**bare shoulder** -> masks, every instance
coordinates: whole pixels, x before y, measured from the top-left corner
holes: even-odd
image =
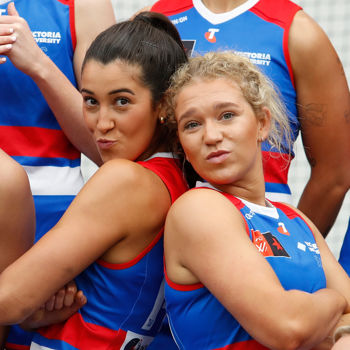
[[[299,69],[307,72],[310,66],[312,73],[315,69],[313,68],[318,68],[318,64],[314,64],[320,61],[329,64],[337,64],[340,68],[341,65],[336,52],[330,40],[327,35],[318,23],[304,11],[298,11],[294,18],[290,29],[289,38],[289,49],[293,68],[297,74]],[[316,59],[322,56],[322,60]]]
[[[204,234],[210,236],[216,237],[214,228],[222,227],[227,225],[233,227],[237,225],[244,228],[242,216],[236,207],[224,196],[220,192],[209,189],[197,189],[188,191],[175,201],[169,211],[166,222],[166,235],[175,235],[178,239],[180,234],[185,240],[190,236],[194,239],[202,239]]]
[[[6,246],[6,251],[2,251],[0,255],[0,270],[9,263],[17,258],[21,254],[31,246],[34,237],[35,225],[35,215],[34,204],[27,175],[23,167],[0,150],[0,162],[1,166],[0,179],[0,224],[2,229],[0,232],[0,247]]]
[[[75,0],[75,19],[76,41],[76,47],[74,55],[74,66],[78,81],[80,83],[80,77],[81,65],[87,49],[98,34],[112,25],[116,22],[113,8],[110,0],[100,0],[96,1],[92,0]]]
[[[116,159],[107,162],[92,176],[82,191],[90,193],[90,197],[99,198],[100,202],[105,203],[107,200],[116,204],[122,202],[125,208],[128,207],[128,215],[131,219],[133,213],[139,216],[141,211],[144,214],[148,213],[150,221],[154,220],[156,221],[163,220],[165,215],[170,207],[171,201],[170,195],[163,181],[155,173],[139,164],[128,160],[120,159]]]
[[[123,159],[114,159],[102,165],[100,168],[92,178],[110,185],[111,186],[120,188],[121,187],[131,189],[143,188],[146,194],[148,190],[152,191],[164,183],[159,178],[155,173],[135,162]]]
[[[329,43],[329,40],[326,34],[318,23],[310,16],[305,12],[301,10],[297,12],[293,20],[290,30],[289,44],[292,49],[305,50],[312,50],[325,44],[325,42]]]
[[[0,179],[0,191],[2,199],[4,199],[11,196],[13,199],[11,200],[17,199],[19,200],[30,193],[29,181],[26,173],[23,167],[18,163],[2,151],[0,149],[0,162],[1,166]]]
[[[115,23],[115,19],[114,12],[112,4],[110,0],[101,0],[97,1],[91,0],[75,0],[75,15],[77,34],[77,40],[79,41],[81,35],[88,36],[96,36],[97,34],[111,25]]]

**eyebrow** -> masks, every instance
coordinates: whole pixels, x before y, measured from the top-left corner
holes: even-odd
[[[108,95],[112,95],[114,94],[126,92],[131,94],[134,95],[136,94],[131,90],[127,88],[123,88],[119,89],[113,90],[108,93]],[[80,91],[81,93],[83,92],[94,95],[94,92],[84,88],[83,87]]]
[[[214,111],[219,110],[230,107],[238,108],[242,108],[237,104],[232,102],[218,102],[213,105],[213,109]],[[190,118],[192,114],[194,114],[195,113],[197,109],[196,107],[193,107],[189,109],[180,116],[179,119],[178,123],[180,123],[183,119]]]

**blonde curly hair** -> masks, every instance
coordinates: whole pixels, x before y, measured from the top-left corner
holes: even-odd
[[[291,141],[291,131],[285,107],[279,96],[279,94],[271,81],[252,63],[248,59],[233,52],[226,51],[224,52],[211,52],[204,55],[192,58],[174,73],[172,77],[170,86],[165,97],[165,106],[166,110],[168,127],[172,129],[177,129],[177,125],[175,117],[175,113],[177,97],[181,89],[195,81],[204,80],[226,79],[232,81],[238,85],[247,101],[251,106],[258,119],[264,107],[268,108],[271,114],[271,125],[269,135],[267,140],[271,147],[275,147],[281,154],[285,144],[288,151]],[[174,145],[174,152],[181,153],[181,145]]]

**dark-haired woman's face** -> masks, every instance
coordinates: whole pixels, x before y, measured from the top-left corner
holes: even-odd
[[[141,71],[139,67],[128,65],[118,60],[105,65],[93,60],[86,62],[82,75],[82,82],[83,110],[85,121],[97,145],[103,161],[105,162],[111,159],[119,158],[131,160],[140,160],[144,159],[151,145],[157,125],[157,114],[152,105],[152,98],[150,90],[143,85],[139,79]]]

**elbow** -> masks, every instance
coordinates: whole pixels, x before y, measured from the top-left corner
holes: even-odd
[[[23,321],[35,311],[25,306],[19,301],[14,300],[12,297],[5,297],[4,295],[0,295],[0,325],[12,325],[20,323]]]
[[[310,334],[307,326],[303,320],[287,320],[285,322],[282,321],[279,326],[275,329],[274,333],[271,337],[271,343],[266,345],[270,348],[276,350],[292,350],[303,349],[306,344],[310,342]]]

